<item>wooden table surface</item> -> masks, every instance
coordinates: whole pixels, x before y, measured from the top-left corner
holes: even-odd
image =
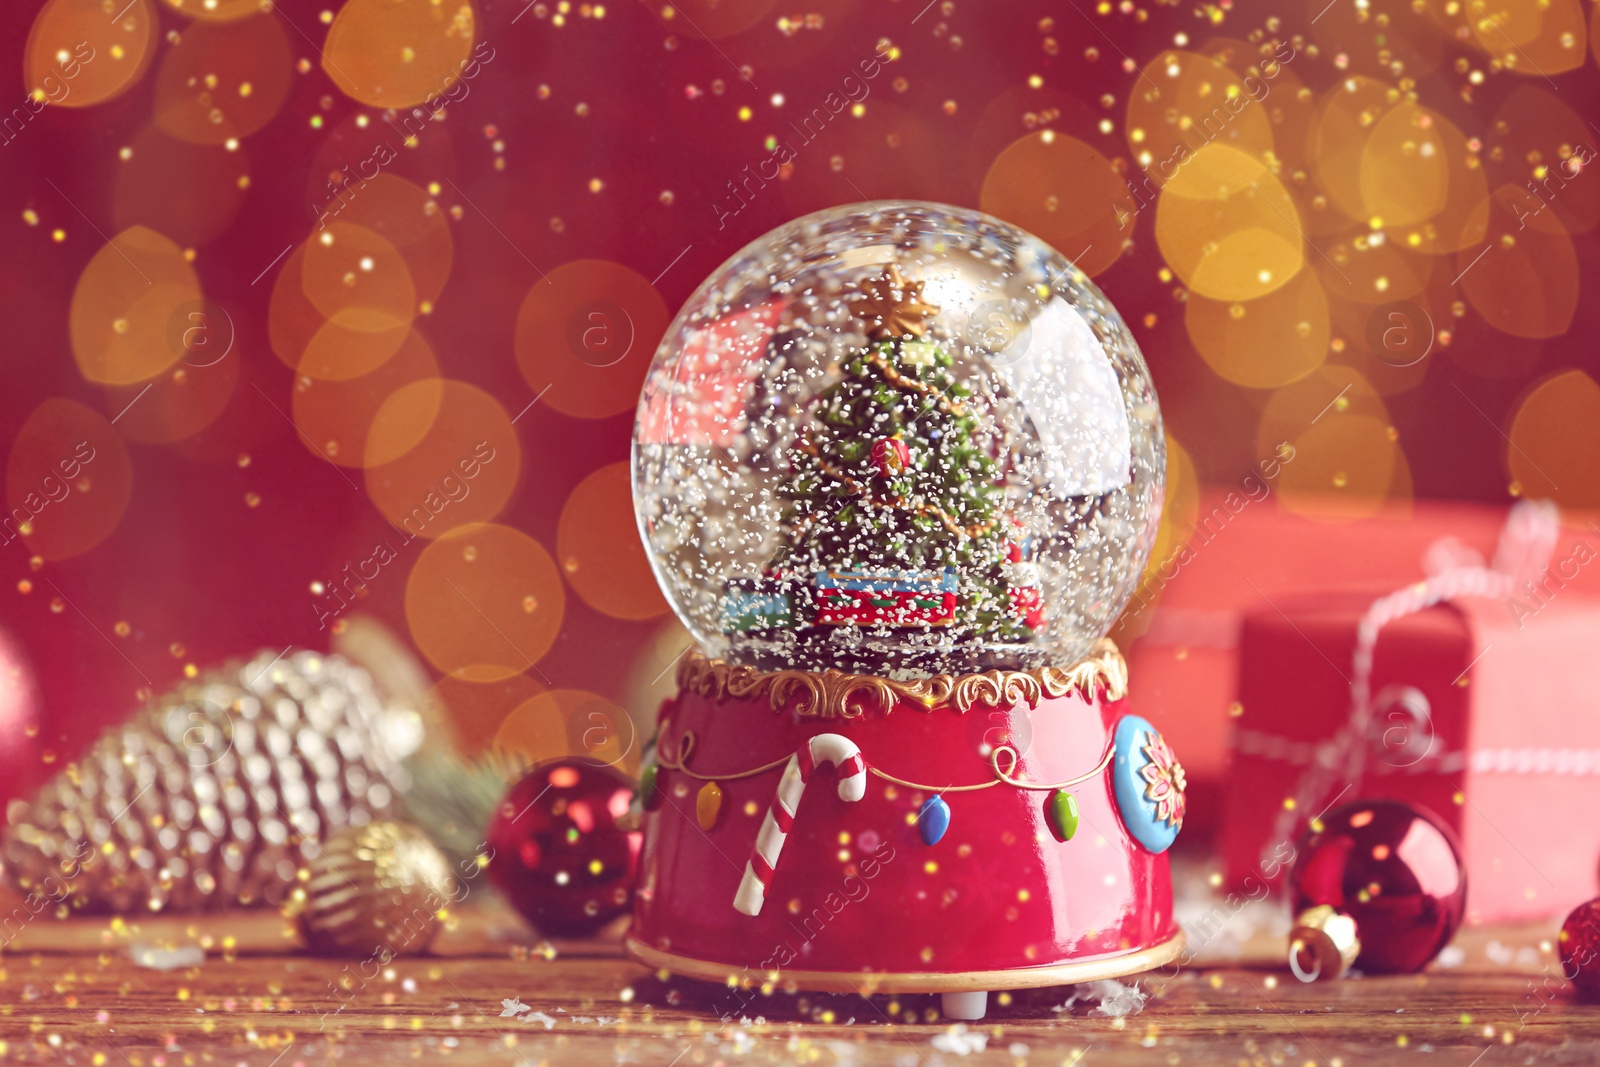
[[[377,974],[352,962],[297,953],[284,919],[263,911],[125,922],[39,915],[13,938],[0,959],[0,1062],[159,1067],[209,1063],[269,1067],[330,1063],[639,1064],[643,1065],[832,1064],[932,1067],[942,1064],[1327,1064],[1398,1063],[1487,1067],[1516,1063],[1600,1064],[1600,1007],[1578,1004],[1558,979],[1553,926],[1465,930],[1444,960],[1423,975],[1299,984],[1277,963],[1281,937],[1212,944],[1174,978],[1146,977],[1141,983],[1152,995],[1142,1010],[1124,1018],[1106,1018],[1084,1002],[1063,1010],[1069,989],[1033,991],[992,1002],[988,1019],[965,1028],[937,1018],[935,997],[759,995],[744,1018],[719,1019],[728,990],[650,973],[621,956],[615,935],[582,942],[535,943],[512,916],[494,907],[466,912],[426,956],[402,958]],[[133,956],[151,947],[203,947],[204,962],[170,971],[140,966]],[[529,1009],[503,1017],[503,1002],[515,998]],[[350,989],[334,993],[342,975]]]

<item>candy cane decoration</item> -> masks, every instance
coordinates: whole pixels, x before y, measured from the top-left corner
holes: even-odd
[[[838,778],[837,793],[842,800],[855,803],[864,797],[866,785],[865,765],[858,746],[843,735],[829,733],[817,735],[801,745],[786,764],[775,798],[765,817],[734,902],[737,911],[750,916],[759,915],[782,848],[793,822],[796,808],[817,764],[830,763],[836,767]]]

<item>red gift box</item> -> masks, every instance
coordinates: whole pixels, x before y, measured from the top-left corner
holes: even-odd
[[[1575,589],[1578,574],[1600,556],[1600,531],[1563,540],[1546,568],[1509,581],[1497,596],[1468,596],[1398,617],[1379,629],[1371,660],[1365,727],[1351,730],[1358,626],[1375,597],[1343,594],[1276,600],[1243,618],[1239,644],[1239,702],[1232,721],[1230,771],[1220,842],[1230,884],[1281,879],[1285,861],[1308,820],[1331,806],[1363,796],[1394,798],[1428,807],[1450,824],[1462,840],[1468,885],[1468,922],[1494,922],[1549,917],[1595,895],[1600,855],[1600,823],[1590,815],[1600,795],[1600,719],[1591,712],[1600,677],[1600,601]],[[1315,767],[1330,768],[1318,784]]]
[[[1241,626],[1246,615],[1332,592],[1360,592],[1366,600],[1415,580],[1422,574],[1422,560],[1432,544],[1446,537],[1491,555],[1506,518],[1507,508],[1450,501],[1423,501],[1391,506],[1358,522],[1328,523],[1281,507],[1276,493],[1231,515],[1222,505],[1226,487],[1203,492],[1196,525],[1190,529],[1186,562],[1167,568],[1157,589],[1146,589],[1128,610],[1129,626],[1112,634],[1126,653],[1130,670],[1130,701],[1135,712],[1159,724],[1182,756],[1192,792],[1188,828],[1204,834],[1220,833],[1229,760],[1230,709],[1242,698],[1238,689]],[[1563,514],[1565,525],[1552,559],[1568,559],[1580,539],[1600,548],[1600,541],[1577,515]],[[1567,583],[1562,598],[1583,591],[1600,597],[1600,567],[1584,565]]]

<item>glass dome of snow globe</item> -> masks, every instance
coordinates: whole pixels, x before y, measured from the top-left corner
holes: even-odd
[[[708,655],[761,669],[841,670],[900,678],[987,670],[1070,666],[1091,652],[1132,596],[1156,534],[1164,492],[1165,452],[1159,408],[1143,357],[1118,312],[1080,270],[1040,239],[979,212],[932,203],[892,202],[841,206],[795,220],[757,239],[718,268],[692,295],[663,337],[642,389],[633,448],[634,506],[648,557],[670,605]]]

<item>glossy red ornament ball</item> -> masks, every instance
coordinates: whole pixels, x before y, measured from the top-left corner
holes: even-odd
[[[592,932],[629,909],[641,835],[621,829],[617,821],[627,814],[633,794],[632,784],[609,769],[574,761],[558,761],[538,766],[510,789],[492,816],[486,837],[491,853],[488,866],[489,880],[540,933],[579,936]]]
[[[878,439],[873,445],[871,451],[871,459],[879,474],[886,480],[899,475],[910,462],[909,448],[900,437]]]
[[[1366,973],[1402,973],[1420,970],[1450,942],[1460,924],[1465,907],[1466,881],[1459,846],[1452,831],[1433,812],[1394,800],[1360,800],[1327,813],[1301,841],[1289,884],[1294,915],[1301,916],[1321,904],[1352,920],[1359,949],[1353,966]]]
[[[1600,1001],[1600,897],[1579,906],[1571,912],[1563,924],[1559,938],[1559,950],[1563,977],[1572,983],[1582,998],[1592,1001]]]
[[[32,664],[19,641],[4,628],[0,626],[0,807],[37,780],[40,766],[39,726],[42,715],[42,695]]]

